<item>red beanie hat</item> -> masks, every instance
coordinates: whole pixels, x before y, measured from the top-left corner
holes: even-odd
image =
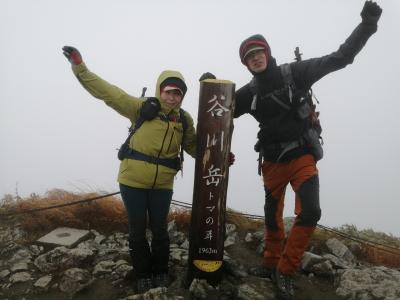
[[[251,36],[243,41],[240,46],[239,53],[241,61],[245,66],[246,64],[245,59],[247,55],[256,50],[260,50],[264,49],[267,59],[271,56],[271,51],[269,46],[266,40],[262,35],[258,34]]]

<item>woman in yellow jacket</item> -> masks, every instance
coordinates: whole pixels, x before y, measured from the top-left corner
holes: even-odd
[[[194,158],[196,151],[196,136],[192,117],[186,112],[182,115],[186,120],[180,120],[180,106],[187,90],[183,76],[177,71],[163,71],[157,80],[155,97],[144,101],[128,94],[119,88],[110,84],[88,70],[82,60],[82,56],[76,48],[65,46],[62,51],[72,65],[72,70],[84,88],[95,97],[103,101],[109,106],[128,119],[134,124],[139,120],[146,119],[129,140],[129,153],[125,153],[121,161],[118,178],[122,198],[127,211],[129,224],[129,245],[132,262],[136,275],[138,292],[142,293],[153,287],[168,285],[169,238],[167,230],[167,218],[172,197],[174,178],[180,167],[179,155],[181,147]],[[149,225],[152,233],[151,250],[146,237],[147,215],[149,219]],[[187,129],[183,130],[183,124],[187,124]]]

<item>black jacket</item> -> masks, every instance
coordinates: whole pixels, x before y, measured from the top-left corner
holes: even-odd
[[[308,91],[314,83],[329,73],[343,68],[347,65],[352,63],[355,57],[363,47],[371,35],[377,30],[377,26],[368,24],[361,23],[340,47],[337,51],[325,56],[292,63],[290,65],[296,92],[294,96],[294,101],[290,104],[288,93],[284,91],[284,83],[279,66],[277,66],[275,59],[271,56],[268,63],[267,69],[261,73],[255,74],[254,78],[256,82],[257,96],[257,109],[252,112],[251,107],[253,99],[253,94],[250,82],[238,90],[237,89],[236,96],[235,118],[249,112],[259,123],[260,129],[258,136],[261,144],[271,146],[279,143],[292,141],[300,138],[306,129],[306,125],[303,121],[296,117],[298,99]],[[299,147],[283,155],[280,161],[286,161],[310,152],[306,147]],[[272,147],[265,147],[269,149],[264,152],[264,159],[272,161],[276,161],[281,152],[280,149]],[[293,108],[289,111],[274,101],[269,97],[262,97],[268,94],[277,91],[281,91],[280,99]]]

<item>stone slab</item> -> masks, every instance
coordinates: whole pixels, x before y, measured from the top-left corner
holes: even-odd
[[[37,242],[44,244],[52,245],[57,246],[63,246],[71,248],[75,246],[80,242],[84,240],[89,237],[91,231],[72,228],[64,227],[59,227],[37,240]]]

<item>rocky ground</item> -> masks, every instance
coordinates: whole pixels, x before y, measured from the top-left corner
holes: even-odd
[[[34,242],[26,243],[26,234],[14,223],[9,221],[0,223],[0,299],[36,300],[51,299],[61,300],[66,299],[120,300],[145,299],[276,299],[274,284],[269,280],[252,275],[251,268],[261,263],[263,246],[263,231],[242,232],[234,224],[227,224],[226,232],[223,281],[216,287],[212,287],[202,280],[194,280],[189,287],[185,285],[188,253],[188,242],[186,234],[178,230],[174,222],[169,223],[169,231],[171,240],[170,267],[171,285],[167,288],[153,289],[142,295],[135,294],[134,285],[134,275],[129,260],[126,233],[116,232],[110,235],[104,235],[93,230],[87,239],[72,248],[60,247],[50,247]],[[324,252],[316,254],[312,249],[304,255],[301,269],[296,277],[296,293],[299,299],[325,299],[400,299],[400,271],[382,266],[368,265],[357,260],[350,249],[338,239],[330,238],[325,243]]]

